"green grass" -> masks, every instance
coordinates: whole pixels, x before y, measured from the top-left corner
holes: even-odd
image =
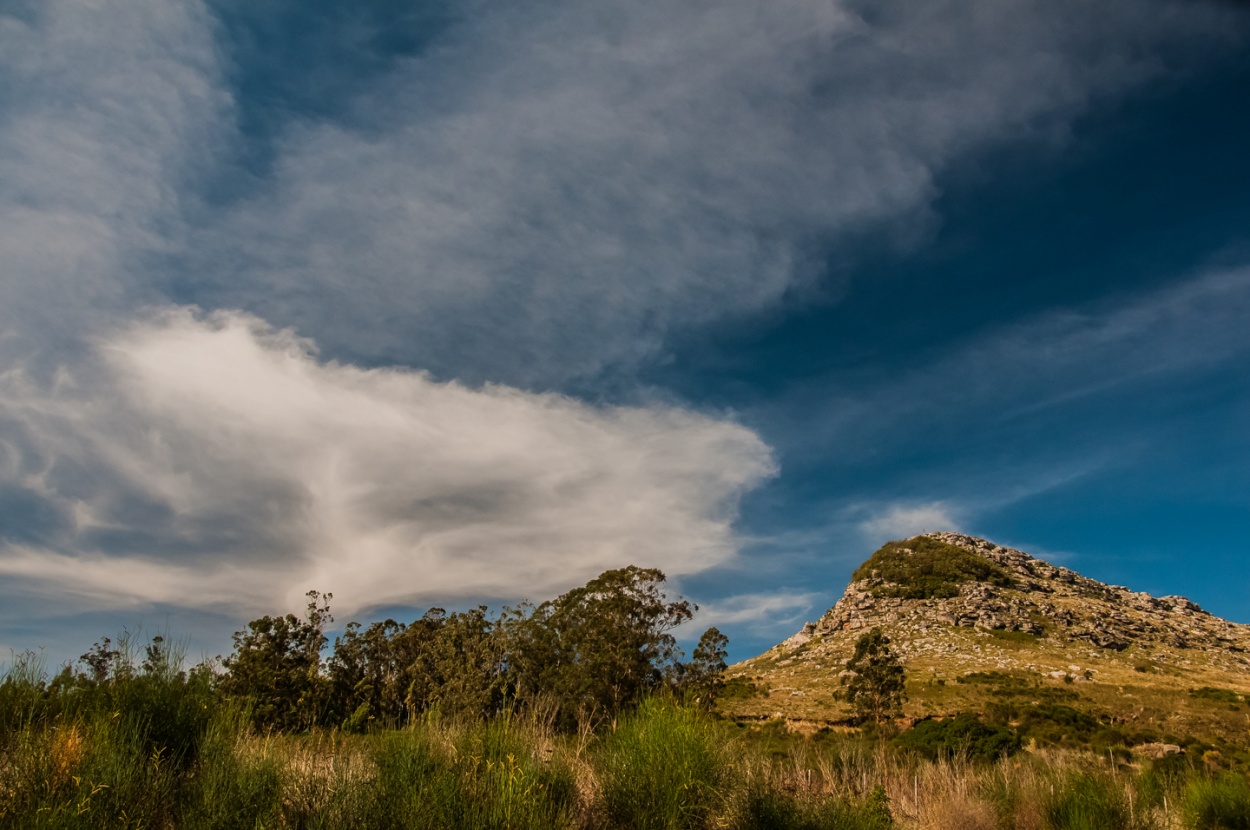
[[[861,580],[878,575],[885,583],[872,588],[874,595],[912,599],[944,598],[958,596],[961,584],[972,582],[983,582],[1002,587],[1012,587],[1013,581],[1008,573],[995,563],[965,549],[925,536],[920,536],[906,540],[889,542],[877,551],[854,572],[852,579]]]

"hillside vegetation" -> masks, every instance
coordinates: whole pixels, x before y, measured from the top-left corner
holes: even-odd
[[[970,717],[922,724],[891,742],[880,735],[825,730],[804,738],[777,722],[754,726],[739,725],[664,696],[644,698],[609,727],[563,733],[538,709],[461,720],[431,715],[400,728],[374,728],[360,734],[320,728],[290,732],[257,732],[247,705],[216,695],[204,675],[187,676],[144,667],[97,682],[58,685],[30,675],[28,666],[0,682],[0,702],[8,716],[0,733],[0,826],[7,828],[212,828],[291,828],[413,830],[854,830],[994,830],[1000,828],[1135,830],[1243,828],[1250,813],[1250,785],[1240,772],[1214,770],[1190,757],[1176,756],[1129,766],[1117,758],[1054,749],[1025,752],[1010,738]]]

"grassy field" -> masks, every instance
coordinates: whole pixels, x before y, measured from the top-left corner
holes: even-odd
[[[251,731],[245,710],[216,698],[205,680],[168,671],[67,688],[19,672],[0,683],[0,826],[7,828],[704,828],[845,828],[1055,828],[1250,828],[1250,785],[1242,772],[1191,754],[1154,762],[1059,748],[1035,748],[977,762],[957,752],[933,759],[881,736],[829,729],[804,737],[778,721],[745,725],[657,697],[600,730],[560,734],[538,712],[471,723],[445,721],[434,715],[407,728],[356,735],[332,731],[263,735]]]

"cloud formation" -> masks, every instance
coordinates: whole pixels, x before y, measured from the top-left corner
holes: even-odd
[[[1250,268],[1232,268],[1204,272],[1148,292],[1111,297],[1085,307],[1053,310],[1001,325],[865,390],[808,389],[800,393],[812,402],[802,410],[820,419],[793,425],[808,447],[816,441],[843,448],[850,455],[869,458],[886,446],[898,452],[952,444],[1007,427],[1026,430],[1031,421],[1044,425],[1057,414],[1123,397],[1137,407],[1166,407],[1189,380],[1244,360],[1250,351],[1250,337],[1243,322],[1250,313]],[[1112,409],[1108,419],[1119,433],[1129,424]],[[1079,448],[1085,466],[1094,461],[1087,446]],[[1091,431],[1091,444],[1105,443],[1106,435]],[[1027,478],[1041,483],[1048,477],[1038,475]],[[1163,394],[1147,391],[1158,386]]]
[[[1217,6],[1158,0],[834,3],[815,0],[457,5],[456,20],[413,57],[393,61],[336,116],[275,126],[273,167],[254,179],[230,165],[244,137],[214,7],[196,0],[54,0],[0,12],[0,512],[0,591],[74,602],[76,611],[162,602],[245,611],[296,607],[306,587],[335,591],[340,610],[433,597],[545,595],[624,562],[660,565],[675,576],[722,564],[739,546],[733,528],[738,497],[775,471],[768,447],[743,426],[669,405],[604,408],[532,389],[560,389],[654,359],[672,331],[771,308],[817,279],[840,239],[881,223],[924,224],[940,172],[985,143],[1020,137],[1052,139],[1091,101],[1168,70],[1160,55],[1215,43],[1225,22]],[[773,613],[767,600],[721,607],[725,620]]]
[[[4,486],[20,489],[50,514],[40,540],[9,540],[0,550],[0,573],[30,590],[78,597],[105,605],[160,602],[245,609],[296,606],[307,588],[334,591],[339,609],[460,596],[544,597],[610,568],[632,563],[660,566],[675,577],[714,566],[736,550],[731,526],[739,496],[774,472],[769,449],[748,429],[674,408],[596,408],[559,395],[531,394],[500,386],[470,388],[406,370],[367,370],[317,360],[306,341],[237,312],[202,316],[175,310],[101,340],[98,375],[83,383],[72,369],[44,389],[18,371],[0,382],[0,407],[20,441],[0,440]]]

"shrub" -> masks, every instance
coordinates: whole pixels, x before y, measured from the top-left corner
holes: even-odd
[[[574,796],[574,777],[565,765],[535,758],[538,741],[533,731],[506,715],[466,728],[424,726],[384,734],[371,755],[377,771],[372,780],[372,792],[354,821],[342,826],[426,830],[543,830],[570,825]],[[444,741],[449,732],[453,739],[449,748]]]
[[[1014,584],[1009,574],[997,564],[965,549],[925,536],[919,536],[908,540],[889,542],[876,552],[854,572],[852,579],[861,580],[877,575],[886,583],[872,588],[874,595],[915,599],[957,597],[960,585],[969,582],[985,582],[1002,587],[1010,587]]]
[[[1053,744],[1073,746],[1088,746],[1092,737],[1104,726],[1096,717],[1068,706],[1059,704],[1042,704],[1037,706],[1024,707],[1020,710],[1018,731],[1023,739],[1035,739],[1039,744]]]
[[[1240,694],[1232,690],[1207,686],[1189,690],[1189,694],[1192,698],[1232,704],[1238,704],[1244,702],[1244,697]]]
[[[1040,639],[1040,635],[1023,631],[1013,630],[1000,630],[996,629],[989,632],[992,637],[998,640],[1015,644],[1030,644],[1035,643]]]
[[[210,723],[201,747],[201,754],[184,800],[183,816],[179,826],[194,830],[247,830],[276,823],[282,800],[282,769],[280,762],[264,753],[245,757],[237,751],[240,737],[247,734],[251,714],[237,707],[223,707]]]
[[[956,717],[944,720],[925,719],[894,739],[895,745],[923,756],[931,760],[955,758],[978,761],[992,761],[1002,757],[1009,756],[1020,750],[1021,744],[1019,737],[1013,729],[1003,726],[992,726],[982,723],[978,717],[970,713],[963,713]]]

